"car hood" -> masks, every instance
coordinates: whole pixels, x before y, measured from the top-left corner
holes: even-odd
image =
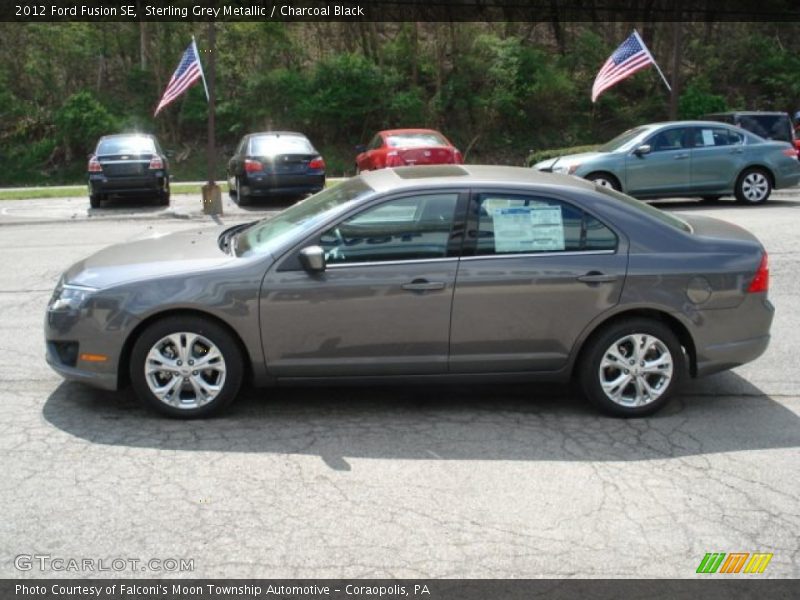
[[[179,274],[187,274],[216,268],[236,260],[234,256],[225,253],[218,244],[219,235],[229,227],[215,227],[180,232],[117,244],[106,248],[76,263],[65,272],[63,282],[69,284],[87,286],[100,289],[127,282]]]
[[[534,169],[545,171],[552,171],[554,167],[567,167],[576,164],[581,164],[600,157],[608,156],[608,153],[595,151],[562,156],[541,161],[534,165]]]

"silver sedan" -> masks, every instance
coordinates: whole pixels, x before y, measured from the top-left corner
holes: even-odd
[[[604,411],[621,416],[646,416],[663,406],[685,378],[728,369],[757,358],[766,349],[774,310],[768,299],[767,255],[759,241],[744,229],[707,217],[673,216],[617,192],[575,178],[518,168],[453,165],[389,169],[366,173],[314,195],[270,219],[233,227],[207,228],[109,247],[73,265],[61,277],[47,309],[45,331],[48,362],[66,378],[112,390],[130,383],[143,401],[169,416],[201,417],[220,411],[234,399],[245,379],[257,384],[310,383],[565,380],[577,377],[587,398]]]

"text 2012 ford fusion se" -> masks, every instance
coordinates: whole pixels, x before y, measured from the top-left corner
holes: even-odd
[[[586,397],[609,414],[641,417],[662,407],[686,377],[706,375],[754,360],[766,350],[774,310],[768,299],[767,253],[757,239],[742,228],[708,217],[670,215],[612,190],[572,177],[509,167],[447,165],[390,169],[366,173],[314,195],[270,219],[243,225],[196,230],[108,247],[65,271],[48,306],[45,330],[48,362],[64,377],[112,390],[131,382],[140,399],[166,414],[181,417],[207,416],[231,403],[246,378],[261,386],[286,382],[399,382],[563,380],[578,377]]]

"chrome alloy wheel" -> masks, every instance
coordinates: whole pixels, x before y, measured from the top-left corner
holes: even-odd
[[[151,392],[164,404],[181,409],[195,409],[212,401],[220,392],[225,382],[226,368],[224,357],[218,347],[206,337],[190,332],[176,332],[162,338],[153,345],[146,356],[145,365],[145,380]]]
[[[760,202],[766,197],[769,192],[769,182],[764,174],[759,171],[753,171],[745,175],[742,181],[741,186],[742,195],[750,202]]]
[[[652,335],[641,333],[635,333],[624,336],[613,343],[603,354],[598,373],[602,390],[611,401],[624,407],[637,407],[647,405],[657,400],[668,388],[674,372],[673,359],[667,346],[663,341]]]

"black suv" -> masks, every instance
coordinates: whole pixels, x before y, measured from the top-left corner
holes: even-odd
[[[700,119],[728,123],[742,128],[766,139],[787,142],[795,146],[795,134],[791,119],[788,113],[782,112],[752,111],[734,111],[730,112],[718,113],[705,115]]]
[[[95,152],[90,156],[87,169],[90,200],[91,207],[96,208],[100,206],[102,201],[113,195],[139,196],[151,195],[156,197],[160,205],[168,205],[170,200],[170,187],[167,157],[154,136],[146,134],[119,134],[101,137],[98,143]]]

